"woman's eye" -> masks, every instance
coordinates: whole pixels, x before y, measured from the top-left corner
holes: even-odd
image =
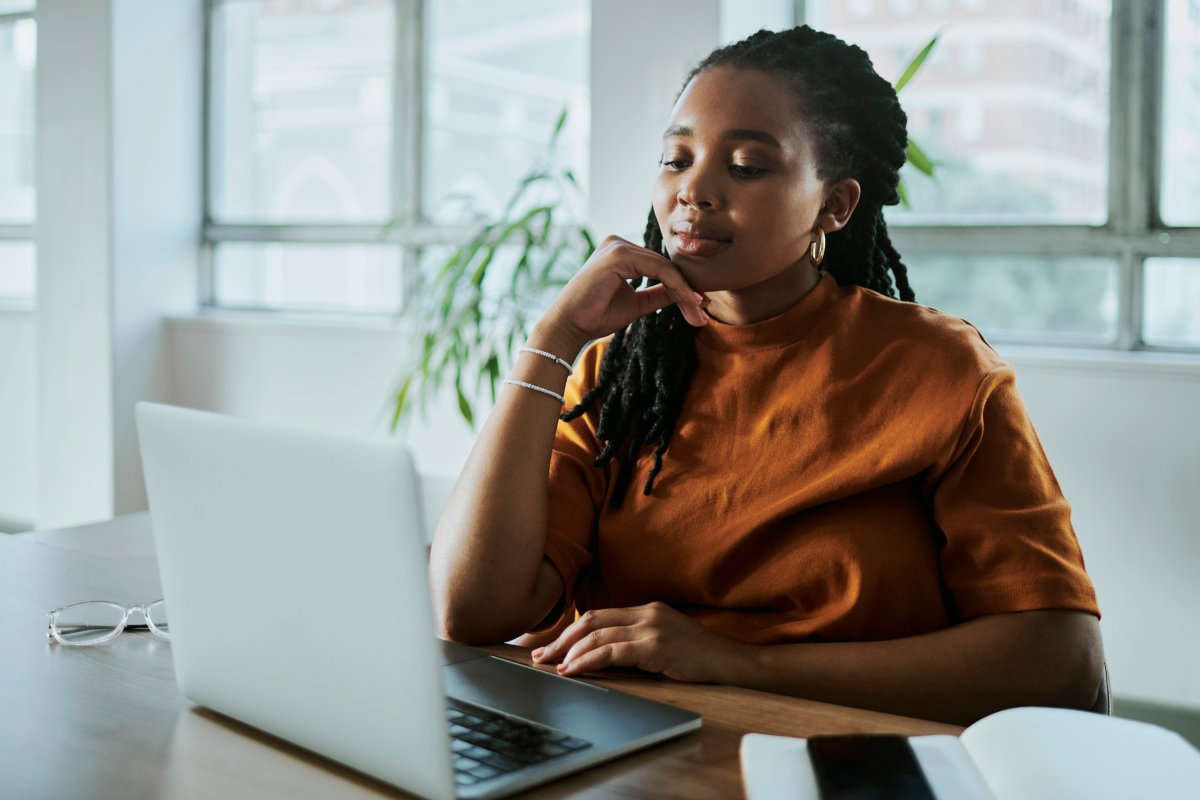
[[[733,164],[730,169],[736,175],[743,177],[751,177],[759,175],[768,171],[764,169],[747,165]]]
[[[688,162],[682,159],[661,159],[660,164],[669,169],[676,171],[685,168],[688,164]]]

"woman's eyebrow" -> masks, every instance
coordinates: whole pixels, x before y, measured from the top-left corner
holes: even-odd
[[[727,141],[735,141],[748,140],[757,141],[782,150],[782,146],[776,138],[765,132],[752,129],[729,129],[721,134],[721,139]],[[667,128],[663,137],[665,139],[673,137],[689,137],[693,134],[693,130],[690,126],[682,125],[674,125]]]

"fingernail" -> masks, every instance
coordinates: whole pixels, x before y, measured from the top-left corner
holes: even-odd
[[[534,660],[540,660],[544,654],[546,648],[542,647],[538,647],[532,651],[531,655]]]
[[[699,305],[705,299],[704,296],[699,293],[693,292],[694,301]]]

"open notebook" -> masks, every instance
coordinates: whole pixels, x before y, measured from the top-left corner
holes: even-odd
[[[993,714],[971,725],[958,737],[945,735],[912,737],[908,740],[936,797],[969,800],[1069,800],[1073,798],[1143,798],[1193,800],[1200,798],[1200,753],[1177,734],[1157,726],[1080,711],[1033,707],[1012,709]],[[815,800],[820,797],[803,739],[748,733],[741,743],[741,765],[747,800]]]

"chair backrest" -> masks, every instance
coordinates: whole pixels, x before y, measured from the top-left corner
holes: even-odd
[[[1112,696],[1108,670],[1106,661],[1103,666],[1101,683],[1094,703],[1088,710],[1093,712],[1111,716],[1113,712],[1112,705]]]

